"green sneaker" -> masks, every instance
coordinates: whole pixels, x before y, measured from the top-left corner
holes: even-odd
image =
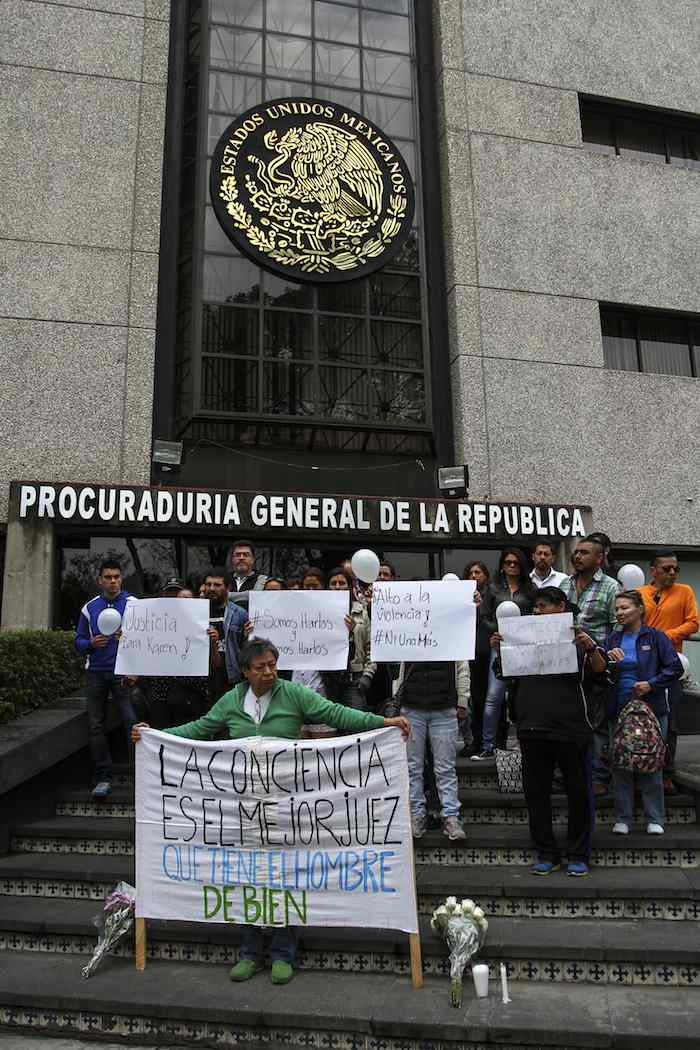
[[[242,959],[231,968],[229,975],[230,979],[237,982],[245,981],[253,977],[255,973],[262,969],[262,963],[256,960]]]
[[[294,974],[293,967],[287,962],[280,960],[272,960],[271,977],[272,983],[280,985],[285,984],[292,980]]]

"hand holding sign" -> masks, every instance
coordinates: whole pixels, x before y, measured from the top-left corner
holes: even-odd
[[[429,581],[416,583],[380,582],[374,584],[371,647],[371,659],[377,662],[467,660],[474,658],[476,626],[475,581]]]
[[[279,670],[341,670],[347,667],[349,648],[349,630],[347,619],[349,604],[349,592],[343,591],[250,591],[249,596],[249,613],[252,631],[248,636],[269,639],[279,651],[278,666]]]
[[[120,640],[115,667],[115,674],[173,677],[194,676],[207,676],[209,672],[210,640],[207,633],[209,626],[209,602],[203,599],[159,598],[134,601],[127,605],[122,622],[122,636]]]

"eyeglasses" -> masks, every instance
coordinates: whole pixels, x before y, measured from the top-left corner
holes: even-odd
[[[669,566],[665,568],[660,568],[660,571],[667,573],[671,573],[678,574],[680,571],[680,566]]]

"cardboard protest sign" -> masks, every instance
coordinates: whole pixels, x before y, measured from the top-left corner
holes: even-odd
[[[348,663],[349,647],[349,633],[344,618],[349,612],[349,593],[345,591],[249,591],[249,617],[254,626],[251,637],[267,638],[279,649],[278,667],[282,670],[296,669],[327,670],[345,669]]]
[[[394,582],[373,584],[372,604],[371,659],[378,662],[417,661],[446,661],[475,659],[476,607],[474,603],[475,581],[426,581],[408,583]]]
[[[136,749],[136,915],[148,918],[244,923],[264,925],[384,927],[414,933],[418,930],[408,792],[406,749],[400,731],[383,729],[359,735],[315,741],[259,737],[201,743],[146,729]]]
[[[122,621],[122,634],[117,651],[115,674],[123,675],[177,677],[184,676],[207,676],[209,672],[210,640],[207,634],[209,623],[209,601],[202,599],[155,598],[136,600],[127,604]]]
[[[498,629],[503,638],[500,647],[502,674],[506,676],[531,675],[546,675],[574,673],[578,670],[577,651],[574,643],[573,616],[571,612],[538,616],[504,617],[498,621]]]

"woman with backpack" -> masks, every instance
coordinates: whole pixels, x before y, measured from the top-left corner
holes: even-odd
[[[672,643],[665,632],[644,625],[644,602],[638,590],[619,593],[615,603],[617,628],[608,635],[605,646],[608,662],[610,684],[608,702],[608,714],[611,726],[611,765],[616,821],[612,830],[618,834],[628,834],[634,813],[634,778],[636,773],[642,796],[648,834],[664,834],[665,812],[662,774],[669,712],[668,686],[681,676],[683,669]]]

